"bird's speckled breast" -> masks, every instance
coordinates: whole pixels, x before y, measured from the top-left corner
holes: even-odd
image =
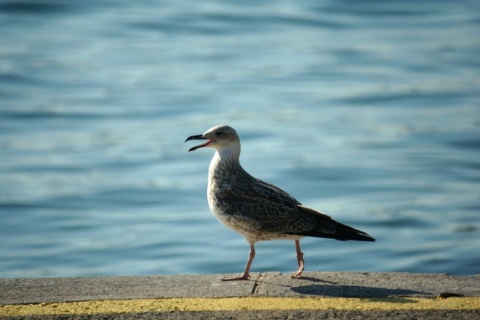
[[[259,226],[256,222],[244,217],[237,212],[234,207],[225,200],[225,196],[228,192],[229,179],[222,174],[222,178],[216,177],[218,170],[216,170],[209,177],[209,181],[207,195],[208,202],[210,209],[216,218],[222,223],[228,227],[240,233],[246,237],[249,237],[260,233]]]
[[[209,169],[209,177],[207,193],[207,197],[210,209],[215,216],[221,223],[244,236],[251,245],[258,241],[281,239],[297,240],[303,237],[301,236],[269,232],[261,229],[261,224],[253,219],[247,217],[240,212],[238,207],[235,202],[229,201],[229,189],[240,183],[248,183],[250,179],[254,180],[240,165],[236,158],[227,153],[220,155],[217,152],[212,159]]]
[[[224,176],[220,180],[213,175],[209,177],[209,181],[207,193],[208,202],[210,209],[216,218],[223,224],[229,228],[243,235],[251,245],[258,241],[275,240],[297,240],[303,237],[301,236],[293,235],[269,232],[261,229],[261,224],[241,214],[229,201],[225,201],[225,194],[228,194],[229,184],[234,182]]]

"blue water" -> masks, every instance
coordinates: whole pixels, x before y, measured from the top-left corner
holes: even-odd
[[[387,271],[442,272],[460,275],[480,273],[480,3],[475,0],[445,1],[180,1],[0,1],[0,277],[32,277],[220,273],[241,273],[248,254],[247,241],[217,222],[208,209],[205,193],[208,165],[213,151],[205,148],[189,154],[184,139],[223,122],[236,128],[242,139],[242,164],[251,174],[282,187],[303,203],[375,236],[377,243],[346,242],[309,238],[302,240],[307,270],[330,271]],[[252,271],[294,272],[296,265],[293,241],[259,242]]]

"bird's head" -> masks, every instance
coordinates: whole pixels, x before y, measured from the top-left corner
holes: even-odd
[[[228,147],[232,146],[239,149],[240,147],[240,143],[239,138],[237,133],[234,129],[229,126],[225,125],[220,125],[214,127],[210,129],[204,133],[199,135],[194,135],[189,137],[184,141],[195,140],[208,140],[204,143],[193,147],[187,151],[193,151],[200,148],[205,147],[210,147],[220,151]]]

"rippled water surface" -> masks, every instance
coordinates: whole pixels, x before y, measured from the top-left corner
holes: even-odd
[[[330,271],[389,271],[442,272],[461,275],[480,273],[480,37],[480,5],[478,1],[246,1],[25,1],[0,0],[0,277],[33,277],[242,272],[249,248],[243,237],[220,225],[210,213],[205,196],[208,164],[214,151],[205,148],[189,154],[185,138],[224,122],[236,128],[242,139],[242,164],[249,173],[279,186],[305,204],[374,235],[377,243],[345,242],[310,238],[302,240],[307,270]],[[252,271],[294,271],[296,264],[293,241],[259,242]]]

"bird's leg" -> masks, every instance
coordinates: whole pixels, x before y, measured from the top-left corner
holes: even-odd
[[[249,271],[253,260],[255,256],[255,249],[253,245],[250,245],[250,251],[248,260],[244,271],[242,275],[237,277],[229,278],[223,278],[222,281],[228,281],[243,280],[247,280],[250,278]]]
[[[296,254],[297,258],[298,266],[297,272],[291,277],[294,278],[300,278],[303,272],[304,268],[304,261],[303,257],[304,255],[300,248],[300,244],[299,240],[295,240]]]

